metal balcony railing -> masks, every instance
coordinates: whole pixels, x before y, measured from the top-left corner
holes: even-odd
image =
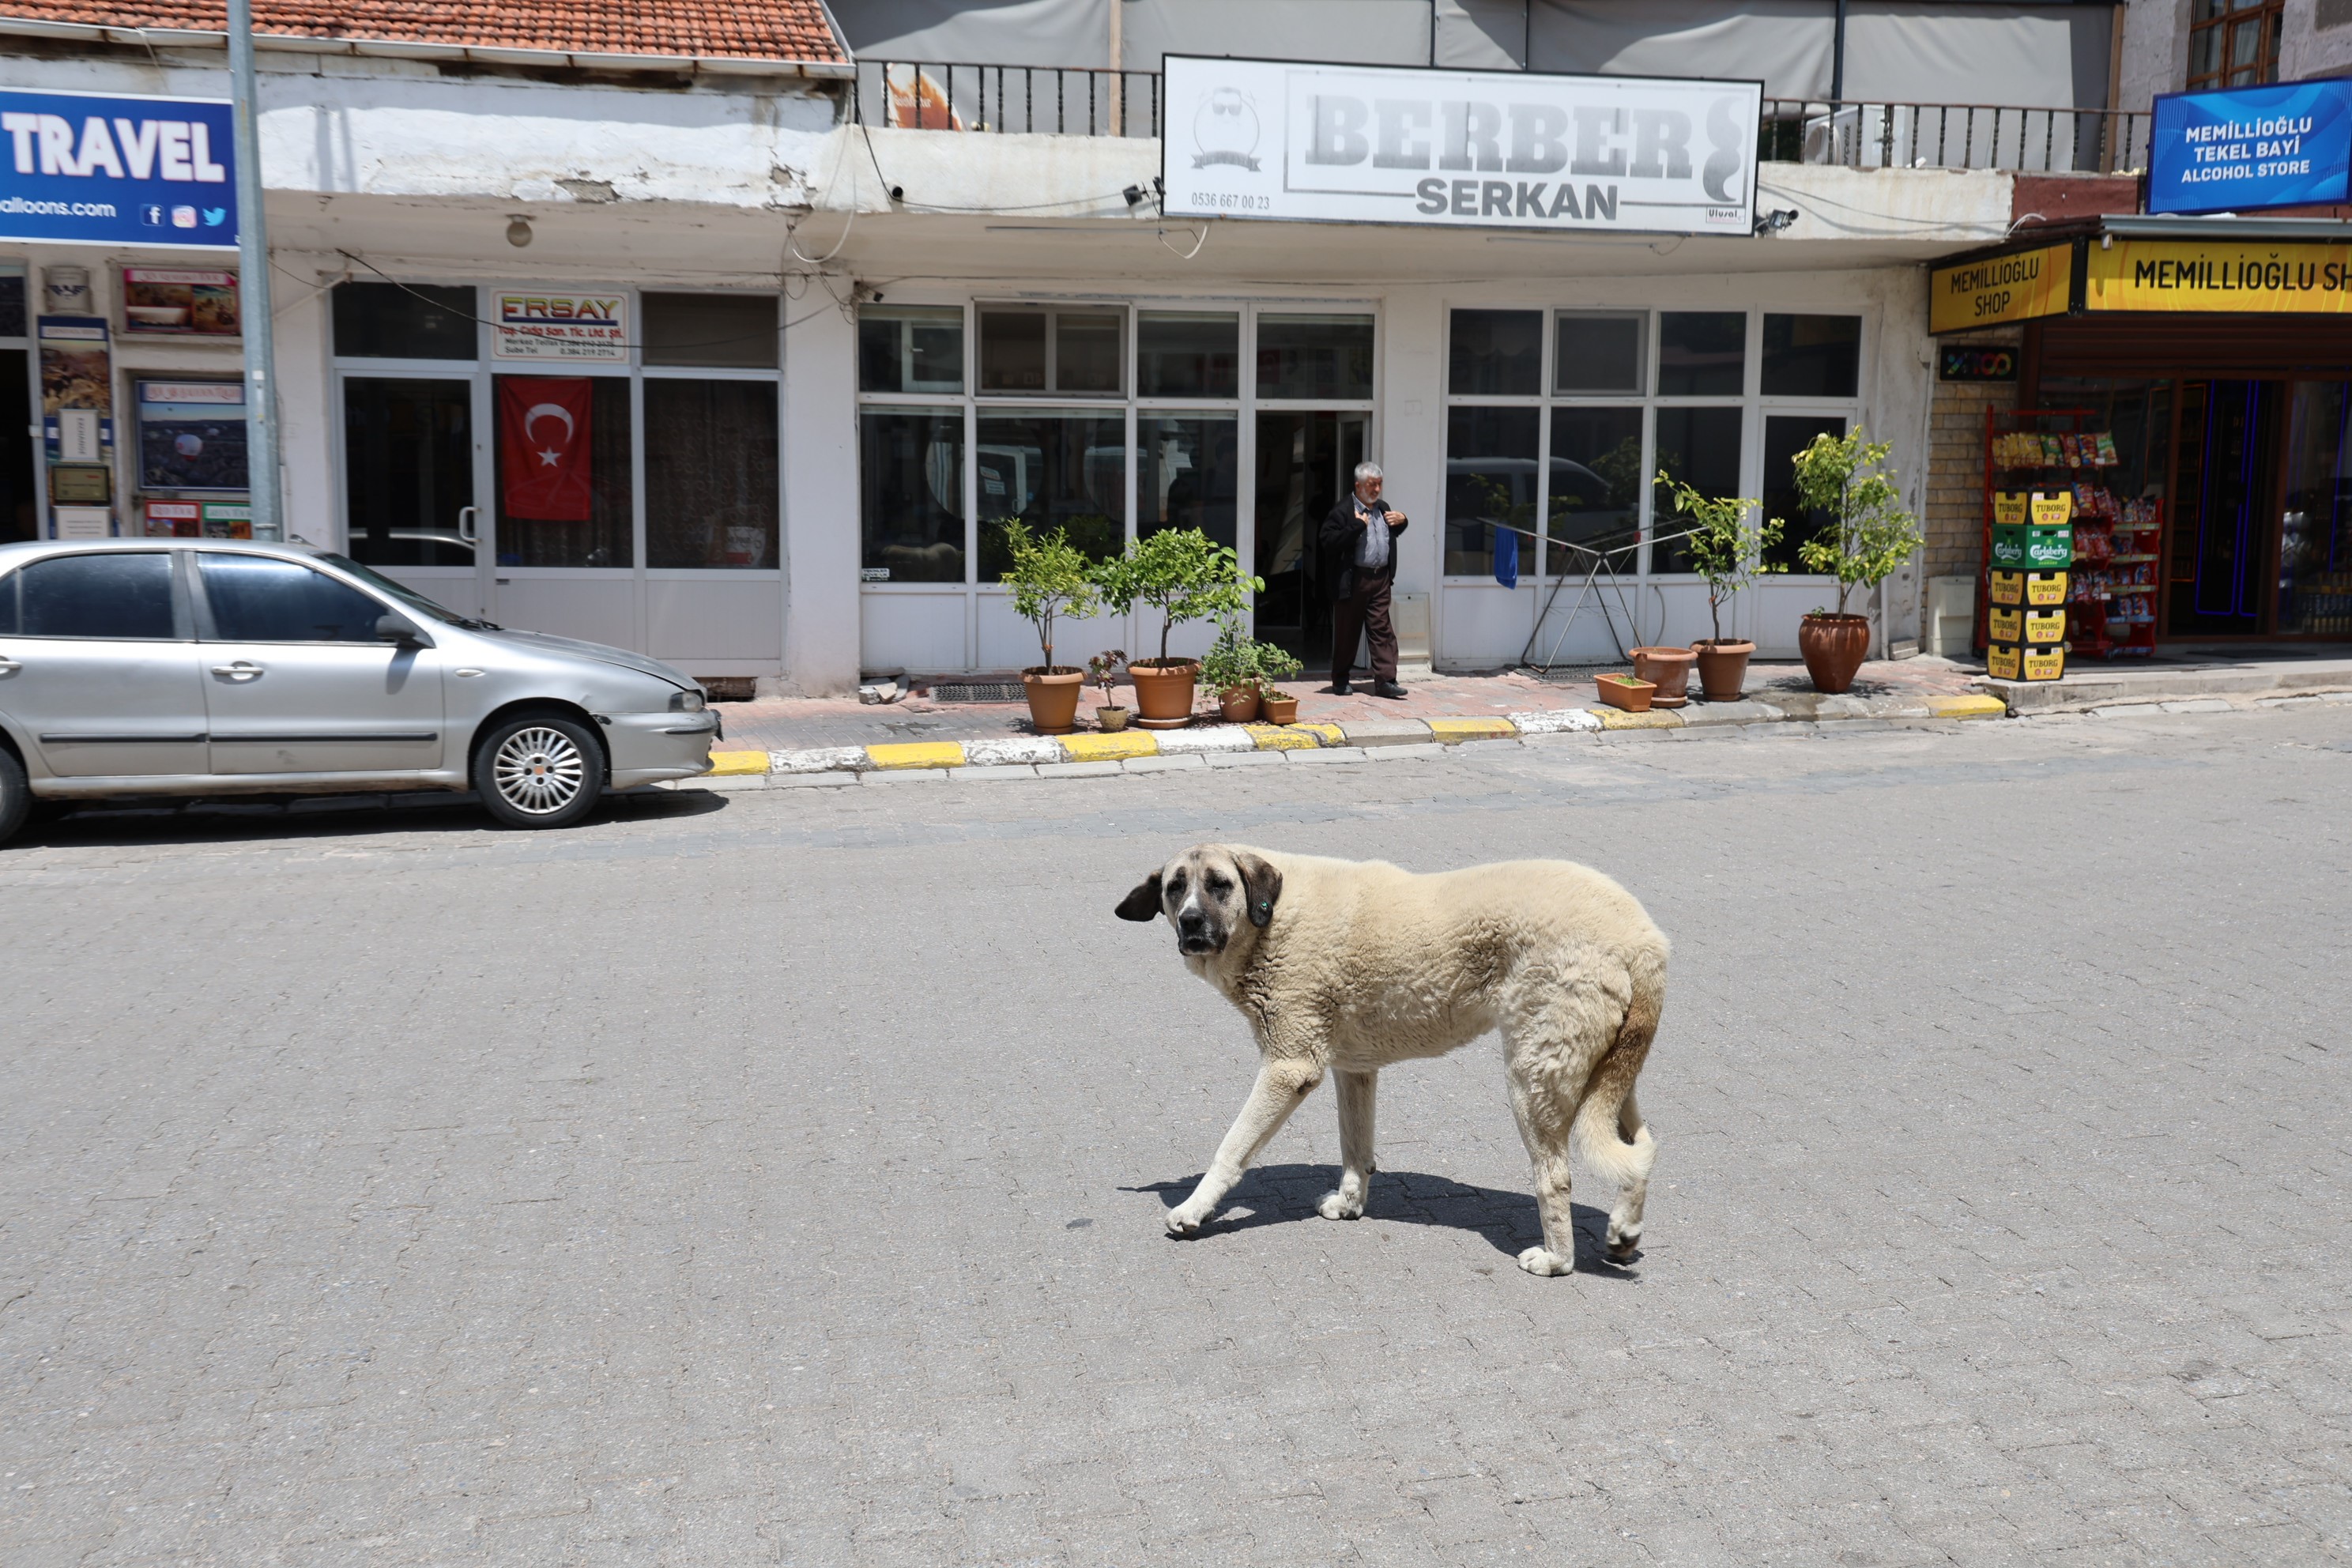
[[[1156,138],[1160,130],[1161,80],[1160,72],[1087,68],[860,60],[852,110],[856,122],[869,126],[944,131]]]
[[[1759,156],[1762,162],[1804,163],[1857,168],[1988,169],[2024,173],[2120,173],[2139,171],[2147,163],[2150,117],[2147,112],[1981,105],[1880,104],[1767,99],[1763,103]]]
[[[1857,168],[1990,169],[2015,172],[2131,172],[2146,166],[2149,131],[2147,112],[1982,105],[1889,104],[1765,99],[1758,146],[1760,161]],[[855,122],[870,126],[940,131],[1151,138],[1160,134],[1163,106],[1161,77],[1157,71],[867,60],[859,62],[852,110]]]

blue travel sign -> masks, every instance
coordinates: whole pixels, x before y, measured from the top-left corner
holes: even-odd
[[[2352,167],[2352,80],[2339,79],[2161,96],[2155,99],[2147,208],[2153,214],[2233,212],[2346,201]]]
[[[238,242],[231,108],[227,101],[0,89],[0,240],[234,249]]]

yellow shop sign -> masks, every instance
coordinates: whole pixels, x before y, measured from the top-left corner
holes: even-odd
[[[1990,326],[2066,312],[2069,303],[2073,250],[2071,243],[1931,269],[1930,331],[1937,333]]]
[[[2108,247],[2089,249],[2084,305],[2088,310],[2278,313],[2352,313],[2352,244],[2117,239]]]

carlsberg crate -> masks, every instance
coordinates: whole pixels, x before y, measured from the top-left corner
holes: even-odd
[[[1992,530],[1990,566],[1996,574],[2021,572],[2038,573],[2065,570],[2073,564],[2072,525],[2044,526],[2029,523],[1996,523]]]

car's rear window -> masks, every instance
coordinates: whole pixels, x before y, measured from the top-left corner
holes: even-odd
[[[165,553],[152,551],[68,554],[32,562],[0,581],[0,633],[26,637],[106,639],[172,639],[174,636],[171,560]]]

